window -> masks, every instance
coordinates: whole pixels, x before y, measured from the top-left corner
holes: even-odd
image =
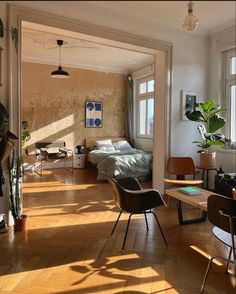
[[[153,77],[146,77],[146,78],[138,80],[137,81],[136,99],[137,103],[137,137],[153,138],[153,134],[154,112],[154,81]]]
[[[226,136],[231,139],[231,141],[235,143],[236,141],[236,50],[234,49],[229,51],[225,52],[225,99],[227,111],[226,124]]]

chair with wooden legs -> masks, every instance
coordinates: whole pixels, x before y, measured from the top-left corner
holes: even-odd
[[[226,261],[226,268],[225,273],[229,273],[229,265],[231,264],[233,265],[232,272],[232,276],[233,282],[236,286],[236,200],[224,196],[218,195],[210,195],[208,199],[208,219],[214,226],[212,231],[214,236],[225,245],[229,248],[229,254],[228,258],[220,256],[213,256],[210,260],[205,274],[200,293],[202,294],[204,290],[206,282],[209,272],[212,263],[215,258],[221,259]]]
[[[201,186],[203,182],[202,180],[196,180],[195,178],[197,171],[196,167],[192,158],[190,157],[170,157],[167,162],[167,171],[170,176],[175,176],[175,178],[165,178],[164,181],[166,183],[171,187],[196,186]],[[205,211],[202,212],[202,216],[203,217],[189,220],[183,220],[183,216],[181,200],[180,202],[179,200],[177,206],[179,222],[181,224],[188,224],[198,222],[205,221],[207,216]],[[191,179],[186,179],[186,176],[190,176],[193,178]],[[169,197],[167,202],[167,206],[169,206]]]
[[[140,184],[136,178],[129,177],[125,178],[116,179],[112,178],[103,172],[103,173],[112,187],[115,195],[115,200],[117,205],[120,209],[119,215],[112,230],[111,235],[113,234],[121,216],[122,212],[126,212],[130,214],[127,225],[122,247],[122,251],[124,250],[128,232],[130,222],[132,215],[137,214],[144,214],[146,223],[147,230],[149,230],[147,218],[147,214],[153,214],[159,228],[164,241],[167,246],[167,242],[159,222],[155,212],[152,209],[162,205],[166,205],[162,197],[158,191],[153,189],[149,189],[143,190]]]

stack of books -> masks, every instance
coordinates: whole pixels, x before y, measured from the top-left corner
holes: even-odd
[[[179,188],[179,191],[185,194],[190,195],[202,195],[202,194],[201,190],[198,189],[193,187],[187,186],[189,187],[183,187]]]

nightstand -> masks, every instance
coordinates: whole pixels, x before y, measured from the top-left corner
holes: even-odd
[[[84,168],[85,168],[86,164],[86,154],[74,154],[74,158],[73,167],[77,169]]]

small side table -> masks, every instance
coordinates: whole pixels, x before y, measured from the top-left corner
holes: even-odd
[[[205,189],[208,190],[209,188],[209,171],[217,171],[217,168],[215,167],[205,167],[197,166],[197,169],[201,169],[202,171],[202,178],[203,182],[202,184],[202,188],[204,188],[204,184],[205,172],[206,170],[206,185]]]
[[[74,162],[73,167],[77,169],[85,168],[86,162],[86,154],[74,154]]]

